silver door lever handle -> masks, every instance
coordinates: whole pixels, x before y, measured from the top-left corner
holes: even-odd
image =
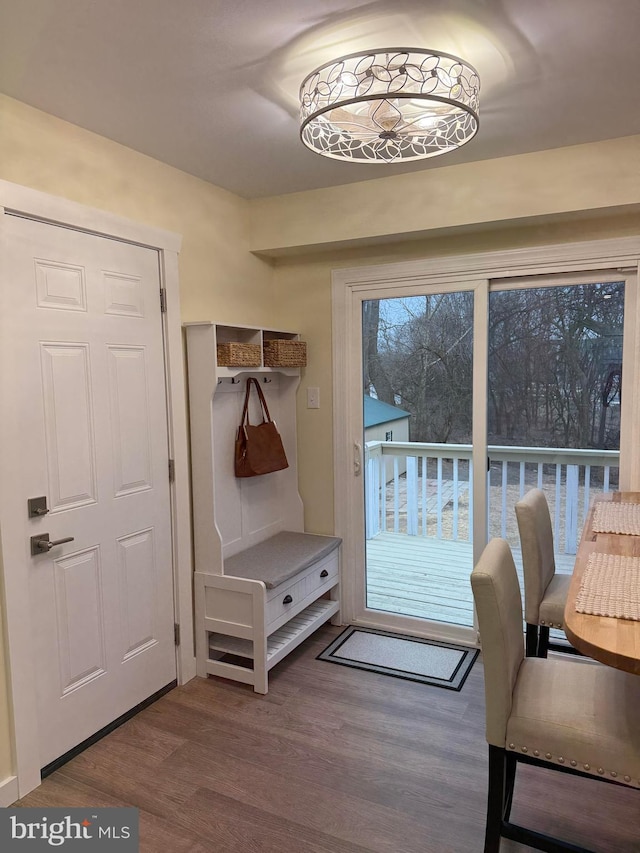
[[[49,533],[44,533],[33,536],[30,538],[31,550],[31,555],[34,556],[40,554],[49,552],[54,547],[69,542],[74,541],[74,537],[67,537],[51,541],[49,537]]]

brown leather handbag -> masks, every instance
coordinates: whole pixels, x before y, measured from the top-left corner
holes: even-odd
[[[249,377],[246,382],[246,390],[242,418],[235,441],[235,476],[239,478],[258,476],[288,468],[288,463],[280,435],[275,422],[271,419],[264,395],[257,379]],[[250,425],[249,420],[249,402],[251,390],[254,385],[258,395],[263,421],[257,425]]]

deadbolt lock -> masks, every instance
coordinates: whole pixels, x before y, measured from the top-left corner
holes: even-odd
[[[42,517],[48,513],[47,500],[46,496],[41,496],[28,499],[28,518],[37,518]]]

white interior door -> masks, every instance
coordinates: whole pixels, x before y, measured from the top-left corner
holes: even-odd
[[[3,362],[8,399],[2,399],[5,441],[1,451],[2,558],[23,566],[29,577],[32,650],[38,697],[38,720],[41,767],[48,764],[175,679],[176,673],[166,402],[158,256],[154,250],[9,215],[4,229]],[[47,533],[51,541],[73,539],[32,556],[30,539]],[[48,513],[37,517],[28,516],[28,498],[46,497]]]

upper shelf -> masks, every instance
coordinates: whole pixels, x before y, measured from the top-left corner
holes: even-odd
[[[195,327],[210,327],[213,334],[213,366],[219,379],[237,376],[240,373],[278,373],[289,376],[299,376],[301,367],[305,363],[293,366],[296,360],[304,362],[304,358],[297,359],[298,353],[291,353],[292,347],[287,347],[287,342],[294,342],[302,348],[303,346],[298,333],[279,329],[221,324],[204,321],[183,323],[189,335],[189,329]],[[272,344],[270,353],[265,352],[270,342],[284,342],[280,344]],[[224,357],[219,348],[221,344],[225,348]],[[233,343],[239,345],[234,353]],[[223,356],[225,361],[230,363],[219,363]],[[278,363],[273,363],[275,358]]]

